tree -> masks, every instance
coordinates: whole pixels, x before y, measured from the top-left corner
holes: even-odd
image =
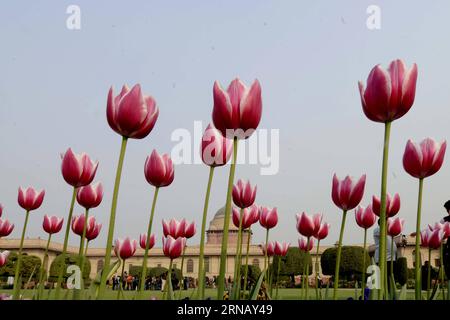
[[[39,276],[39,272],[41,265],[41,259],[36,256],[23,253],[22,258],[20,274],[22,278],[22,282],[27,282],[32,275],[32,280],[36,280]],[[15,276],[15,271],[18,255],[16,252],[11,252],[8,258],[8,262],[0,269],[0,277],[6,278],[10,276]]]
[[[257,281],[261,273],[261,268],[260,270],[259,266],[252,265],[248,265],[248,271],[247,280],[250,284],[250,286],[253,286]],[[242,265],[241,268],[241,276],[244,277],[245,275],[245,265]]]
[[[363,270],[363,258],[366,254],[366,266],[370,264],[370,258],[368,252],[361,247],[357,246],[343,246],[342,248],[339,275],[342,280],[349,280],[352,276],[356,276],[360,280]],[[335,273],[336,260],[337,248],[328,248],[322,253],[321,258],[321,263],[322,273],[326,275],[334,275]]]
[[[79,255],[75,254],[67,254],[63,262],[63,256],[59,255],[55,258],[51,264],[50,268],[49,277],[49,281],[56,282],[58,278],[59,273],[62,267],[65,271],[69,265],[79,265]],[[89,259],[84,259],[83,279],[84,279],[86,284],[88,282],[91,268],[91,265]],[[64,283],[70,275],[70,274],[63,272],[64,276]]]
[[[280,278],[282,277],[294,275],[303,275],[304,268],[308,262],[309,265],[309,275],[311,275],[313,271],[312,264],[312,260],[311,256],[303,251],[300,251],[297,247],[293,247],[288,249],[288,251],[285,257],[274,256],[273,261],[269,269],[273,277],[273,282],[277,281],[278,267],[278,261],[281,257],[280,268]]]

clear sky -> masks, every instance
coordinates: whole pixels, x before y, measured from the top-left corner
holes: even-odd
[[[96,180],[105,183],[104,203],[91,212],[105,225],[101,235],[92,246],[104,247],[115,172],[121,138],[108,127],[105,114],[107,92],[110,86],[140,83],[145,93],[154,96],[160,109],[160,116],[152,133],[144,140],[131,140],[127,150],[120,192],[115,236],[137,236],[146,230],[153,192],[143,176],[144,161],[154,148],[161,152],[170,152],[175,144],[170,137],[174,129],[183,128],[193,131],[194,121],[203,121],[205,127],[211,118],[213,81],[218,80],[225,86],[237,75],[248,84],[256,78],[261,82],[263,93],[263,114],[260,128],[280,129],[280,169],[277,175],[261,176],[258,165],[239,165],[236,178],[249,178],[258,185],[257,204],[279,207],[279,225],[271,231],[271,239],[286,240],[296,245],[295,213],[305,211],[309,213],[322,212],[332,228],[326,244],[337,242],[341,214],[331,201],[331,181],[334,171],[340,176],[367,174],[366,192],[362,204],[368,204],[373,194],[379,194],[383,125],[366,120],[361,108],[357,81],[366,79],[371,68],[379,62],[385,66],[394,58],[403,58],[409,67],[414,62],[418,63],[419,73],[415,105],[407,115],[394,123],[392,129],[388,191],[400,193],[402,204],[400,216],[406,219],[406,234],[414,231],[418,183],[403,170],[401,161],[407,138],[418,140],[428,136],[441,140],[449,138],[450,93],[447,73],[450,67],[449,21],[450,5],[448,1],[185,1],[15,1],[2,4],[0,12],[0,201],[5,207],[4,216],[17,224],[11,237],[19,238],[25,214],[16,202],[18,185],[46,188],[46,195],[43,206],[31,215],[28,237],[46,237],[41,227],[44,214],[67,216],[71,189],[63,180],[60,171],[60,153],[71,147],[77,152],[85,151],[100,162]],[[200,223],[208,171],[204,165],[177,165],[173,185],[161,190],[155,216],[155,232],[160,246],[161,218],[187,218]],[[423,224],[435,222],[444,216],[442,204],[450,198],[450,159],[447,158],[440,172],[425,181],[423,208]],[[213,184],[208,221],[224,203],[229,166],[218,170]],[[81,9],[81,30],[66,29],[66,7],[76,3]],[[366,27],[367,7],[372,4],[381,7],[381,30],[370,30]],[[345,243],[361,243],[363,232],[356,226],[353,213],[348,215]],[[255,229],[257,242],[263,242],[265,232],[259,227]],[[198,151],[198,140],[193,147],[193,153]],[[62,241],[63,231],[54,240]],[[79,240],[72,235],[71,244]],[[75,214],[83,210],[77,205]],[[198,243],[198,234],[191,243]]]

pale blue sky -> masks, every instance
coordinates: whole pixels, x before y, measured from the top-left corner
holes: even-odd
[[[44,205],[32,214],[28,235],[45,237],[41,225],[44,214],[67,216],[71,190],[61,177],[59,154],[71,146],[76,152],[85,151],[101,162],[96,179],[105,184],[105,197],[101,206],[91,212],[103,223],[105,228],[93,246],[104,246],[120,138],[108,126],[105,115],[107,90],[112,85],[141,83],[143,91],[154,96],[160,109],[160,116],[154,130],[146,139],[129,141],[120,193],[116,230],[116,236],[137,236],[146,229],[153,191],[144,179],[143,167],[146,156],[155,148],[162,152],[169,152],[175,143],[170,140],[171,133],[178,128],[193,130],[194,120],[210,121],[212,106],[212,86],[215,79],[225,85],[238,75],[247,83],[258,77],[263,87],[263,114],[260,128],[280,128],[280,172],[274,176],[260,176],[257,165],[242,165],[237,168],[237,178],[249,178],[258,185],[257,203],[279,208],[279,225],[271,233],[273,239],[289,241],[296,246],[295,213],[305,211],[311,213],[322,212],[333,227],[325,244],[337,241],[341,213],[330,200],[332,173],[359,175],[367,172],[367,184],[363,204],[367,204],[373,194],[379,193],[383,126],[366,119],[361,110],[357,81],[365,80],[371,68],[380,62],[386,67],[392,59],[403,58],[408,65],[415,61],[419,68],[416,101],[411,111],[393,125],[392,133],[388,191],[400,193],[402,200],[401,216],[407,219],[406,230],[408,234],[414,230],[417,192],[417,182],[403,171],[401,159],[407,138],[420,139],[429,136],[441,140],[449,137],[450,93],[447,73],[450,68],[449,22],[450,5],[449,1],[254,1],[16,1],[2,4],[0,12],[0,136],[0,201],[5,207],[4,216],[17,224],[12,237],[20,237],[25,212],[17,205],[17,186],[32,185],[47,191]],[[204,165],[181,165],[176,167],[174,184],[160,191],[154,229],[160,243],[162,218],[183,217],[200,222],[208,170]],[[443,217],[442,203],[450,197],[450,164],[447,158],[441,171],[425,182],[423,223],[431,223]],[[228,168],[217,170],[211,197],[209,219],[224,202]],[[66,28],[66,7],[75,3],[81,7],[81,30],[71,31]],[[366,7],[372,3],[381,7],[381,30],[371,31],[366,28]],[[362,242],[362,231],[358,229],[352,213],[348,219],[344,242],[351,243]],[[263,241],[263,230],[257,227],[256,242]],[[62,241],[62,232],[54,240]]]

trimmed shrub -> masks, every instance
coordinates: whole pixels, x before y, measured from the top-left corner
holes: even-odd
[[[39,272],[42,263],[40,258],[36,256],[23,253],[22,256],[22,260],[20,273],[22,277],[22,282],[27,282],[32,275],[32,280],[36,280],[39,276]],[[10,276],[15,276],[15,270],[18,256],[17,252],[11,252],[8,258],[7,262],[0,270],[0,277],[4,279]]]
[[[58,255],[52,262],[50,268],[48,281],[53,282],[57,282],[58,276],[62,267],[65,271],[69,265],[79,265],[79,255],[75,254],[67,254],[64,261],[62,255]],[[91,267],[89,259],[85,259],[84,263],[83,278],[86,284],[88,283]],[[65,282],[70,275],[71,274],[63,273],[63,281]]]
[[[408,272],[407,261],[406,257],[401,257],[397,259],[395,264],[394,265],[394,280],[402,286],[406,284],[408,279]]]
[[[261,269],[257,266],[252,265],[248,265],[248,274],[247,278],[250,283],[250,286],[253,286],[257,281],[261,273]],[[241,276],[244,277],[245,275],[245,265],[242,265],[241,268]]]
[[[370,264],[370,258],[368,252],[361,247],[357,246],[342,246],[340,269],[339,271],[340,279],[345,280],[351,280],[353,276],[357,280],[361,279],[362,272],[363,268],[363,258],[366,254],[366,266]],[[321,259],[321,263],[322,273],[326,275],[330,275],[334,276],[336,263],[337,248],[327,248],[322,254]]]

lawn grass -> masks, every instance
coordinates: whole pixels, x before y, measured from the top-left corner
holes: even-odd
[[[278,300],[300,300],[301,289],[287,289],[283,288],[279,289]],[[355,299],[355,289],[339,289],[337,296],[339,300],[346,300],[350,298]],[[152,291],[144,291],[143,300],[149,300],[153,298],[160,300],[162,297],[162,291]],[[105,294],[105,298],[108,300],[115,300],[117,297],[117,291],[115,291],[108,289]],[[206,289],[205,296],[216,300],[217,289]],[[136,291],[128,291],[123,291],[126,300],[131,300],[135,299]],[[183,290],[181,294],[181,299],[195,295],[194,289],[190,289],[186,291]],[[25,298],[32,298],[35,290],[23,290],[22,292]],[[71,292],[67,290],[63,290],[61,296],[62,297],[68,299],[72,298]],[[51,300],[53,297],[54,291],[45,290],[44,299],[48,299],[49,295]],[[308,295],[311,300],[315,300],[316,296],[315,289],[311,288]],[[414,300],[414,290],[407,290],[407,299]],[[329,289],[328,295],[328,299],[332,299],[333,289]],[[12,290],[0,290],[0,293],[12,294]],[[175,291],[175,297],[178,298],[179,291]],[[322,289],[322,296],[325,296],[325,289]],[[362,293],[358,289],[358,297]],[[275,288],[273,291],[273,296],[275,296]]]

